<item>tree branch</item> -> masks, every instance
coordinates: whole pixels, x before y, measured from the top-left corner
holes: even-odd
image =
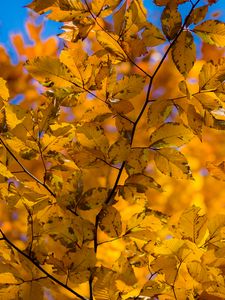
[[[185,19],[183,24],[177,34],[173,41],[172,41],[167,49],[158,65],[155,70],[152,76],[147,75],[150,79],[147,92],[146,94],[146,98],[141,110],[135,122],[133,123],[133,127],[131,135],[130,144],[132,146],[137,126],[149,102],[149,98],[150,94],[153,84],[154,79],[161,67],[172,47],[175,43],[183,30],[192,12],[197,5],[200,1],[201,0],[198,0],[192,7],[189,12]],[[113,187],[110,193],[105,202],[106,205],[109,205],[114,194],[116,190],[125,166],[127,161],[123,161],[123,162],[119,171]],[[95,252],[97,252],[98,242],[98,238],[97,234],[98,228],[100,211],[96,217],[95,224],[94,245]],[[95,18],[95,17],[89,8],[88,4],[87,4],[86,0],[85,1],[85,2],[93,18]],[[107,33],[102,26],[98,24],[103,30]],[[112,38],[114,37],[109,36]]]
[[[35,261],[28,255],[18,248],[14,243],[9,240],[1,229],[0,230],[0,231],[2,235],[2,240],[3,240],[8,244],[15,250],[20,254],[27,259],[34,265],[51,280],[59,285],[69,291],[80,299],[85,300],[89,300],[88,298],[84,297],[75,291],[67,285],[63,283],[59,280],[53,276],[49,273]]]

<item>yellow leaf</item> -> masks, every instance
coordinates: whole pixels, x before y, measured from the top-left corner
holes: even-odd
[[[163,223],[165,222],[165,217],[164,215],[159,213],[157,216],[157,212],[152,211],[146,209],[139,213],[134,214],[128,221],[126,228],[126,235],[129,235],[127,236],[147,241],[151,239],[155,238],[155,232],[159,232],[163,227]]]
[[[144,172],[144,171],[148,164],[149,160],[149,152],[147,149],[137,148],[135,149],[130,149],[129,154],[126,159],[127,163],[125,166],[126,170],[129,175],[131,175]]]
[[[124,20],[124,18],[126,10],[127,3],[125,1],[124,3],[120,8],[120,9],[116,11],[113,15],[114,26],[114,30],[116,34],[120,35],[122,28]]]
[[[125,187],[134,187],[136,188],[138,193],[144,193],[149,190],[148,189],[152,188],[157,190],[162,191],[160,184],[157,183],[152,177],[142,174],[133,174],[128,177],[125,182]]]
[[[202,137],[203,119],[200,114],[196,112],[195,107],[193,105],[189,105],[188,107],[187,116],[188,120],[188,124],[192,130],[194,134],[196,134],[199,138],[201,141]]]
[[[124,29],[123,29],[125,37],[131,37],[132,35],[137,33],[146,23],[146,19],[147,11],[143,4],[143,1],[141,0],[133,0],[130,5],[125,15]]]
[[[107,137],[105,135],[104,130],[101,126],[100,124],[93,122],[87,122],[78,127],[77,128],[77,137],[82,146],[85,146],[94,149],[99,149],[104,152],[108,152],[109,145]]]
[[[151,134],[150,139],[150,145],[149,147],[157,149],[162,148],[164,148],[170,146],[174,146],[178,147],[183,145],[190,141],[193,137],[193,133],[191,131],[186,125],[177,123],[173,123],[169,122],[162,125]]]
[[[145,29],[142,34],[143,42],[144,42],[146,46],[151,47],[157,46],[165,42],[165,39],[163,35],[159,29],[151,23],[148,22],[145,27]]]
[[[99,268],[98,268],[95,274],[97,278],[97,280],[94,284],[93,288],[94,294],[96,299],[103,300],[117,300],[118,298],[118,294],[119,292],[115,284],[116,273],[109,269],[103,267]]]
[[[130,101],[126,100],[122,100],[118,99],[114,98],[116,99],[109,99],[109,106],[113,113],[115,112],[117,115],[117,113],[123,115],[123,114],[127,114],[134,110],[134,106],[133,105]]]
[[[99,187],[97,188],[93,188],[88,190],[84,193],[79,201],[79,208],[85,210],[87,210],[99,207],[102,205],[103,205],[107,198],[109,190],[107,188]]]
[[[113,270],[115,270],[119,276],[118,275],[117,279],[121,280],[128,285],[134,287],[135,284],[137,280],[132,266],[130,261],[127,258],[125,254],[124,256],[122,252],[121,255],[114,265],[113,266]]]
[[[28,5],[27,6],[27,7],[34,10],[35,11],[40,13],[46,9],[47,9],[51,6],[57,1],[53,0],[47,0],[43,2],[42,0],[34,0]]]
[[[210,162],[207,163],[207,168],[209,172],[209,174],[218,180],[225,181],[225,161],[220,162],[222,163],[217,164]]]
[[[213,92],[208,92],[204,93],[199,93],[194,96],[201,104],[203,107],[204,108],[208,110],[216,110],[221,108],[222,106],[223,108],[223,103],[217,95]]]
[[[30,74],[36,79],[41,82],[47,83],[51,86],[60,87],[70,87],[77,84],[77,79],[74,75],[65,64],[61,63],[59,59],[58,58],[50,57],[37,57],[31,60],[30,60],[26,63],[26,67]]]
[[[113,237],[117,237],[121,235],[122,231],[122,225],[121,218],[120,214],[117,209],[111,206],[105,206],[101,211],[99,215],[99,225],[100,229],[106,233],[109,236],[113,238]]]
[[[189,100],[191,97],[191,95],[186,81],[184,80],[183,80],[179,82],[179,90],[185,95],[186,95]]]
[[[197,281],[201,283],[203,283],[209,281],[209,276],[207,270],[200,262],[196,261],[192,261],[187,264],[187,267],[188,271],[193,278]]]
[[[121,47],[119,43],[119,36],[115,35],[117,34],[111,32],[107,32],[99,30],[99,31],[96,32],[96,37],[101,46],[119,59],[119,61],[126,61],[127,57],[125,53]]]
[[[6,85],[6,81],[2,78],[0,76],[0,97],[4,100],[8,100],[9,96],[9,92],[7,87]]]
[[[116,7],[120,4],[122,0],[93,0],[91,4],[91,6],[93,13],[97,16],[105,17],[110,15]]]
[[[39,153],[36,143],[30,145],[34,146],[35,147],[30,147],[23,142],[22,140],[14,136],[13,137],[5,139],[5,142],[14,153],[18,153],[23,159],[29,159],[27,160],[34,159]],[[26,143],[28,144],[28,140]]]
[[[206,233],[207,229],[207,216],[205,215],[200,215],[199,213],[200,209],[194,206],[190,208],[185,210],[180,217],[178,226],[183,238],[191,240],[192,242],[197,244],[198,245],[200,244],[204,237]]]
[[[146,78],[137,74],[133,74],[135,75],[125,76],[120,80],[117,82],[113,90],[112,96],[112,100],[115,99],[128,100],[140,94],[142,91],[145,85]]]
[[[161,17],[162,28],[164,33],[169,40],[173,40],[180,29],[182,24],[182,20],[181,15],[177,9],[177,4],[174,2],[169,2],[168,4],[163,11]]]
[[[68,49],[70,50],[65,50],[61,51],[60,56],[59,58],[61,62],[67,66],[68,68],[73,74],[76,79],[76,84],[80,86],[82,86],[82,80],[80,68],[82,68],[82,64],[76,54],[78,53],[72,49]],[[77,68],[77,64],[78,62],[78,66]]]
[[[163,292],[165,288],[165,283],[157,282],[153,280],[148,280],[145,284],[142,290],[140,295],[143,299],[147,297],[147,298],[150,297],[150,299],[156,295],[161,295]]]
[[[223,230],[225,227],[225,215],[219,214],[210,219],[208,225],[209,235],[205,243],[209,243],[209,245],[221,246],[224,247],[223,236]]]
[[[9,105],[5,105],[5,111],[7,126],[8,126],[10,130],[14,129],[16,126],[24,121],[27,114],[27,111],[23,109],[19,106],[18,105],[14,105],[8,104]]]
[[[225,45],[225,23],[222,22],[217,20],[208,20],[196,26],[193,30],[196,34],[202,38],[204,42],[220,47],[224,47]]]
[[[208,11],[208,5],[203,5],[205,6],[201,6],[194,9],[191,14],[187,21],[186,25],[188,26],[193,23],[194,24],[196,24],[203,20],[205,18]]]
[[[174,255],[164,255],[156,258],[151,265],[152,270],[159,273],[164,273],[165,275],[165,279],[166,283],[171,284],[173,284],[176,277],[177,271],[178,260],[177,259]]]
[[[7,179],[15,177],[14,176],[7,168],[4,164],[0,163],[0,175],[7,178]]]
[[[111,145],[108,152],[109,160],[111,164],[115,164],[123,162],[129,155],[130,149],[130,145],[127,139],[120,137],[116,142]]]
[[[157,99],[157,100],[151,103],[150,104],[149,106],[147,118],[148,118],[148,126],[150,127],[154,127],[162,124],[164,121],[170,114],[172,110],[172,102],[168,100],[162,99]]]
[[[217,64],[213,63],[212,61],[208,62],[203,65],[201,70],[199,74],[199,89],[202,90],[207,90],[214,89],[218,88],[225,79],[225,58],[221,58],[218,62]]]
[[[181,74],[186,78],[188,74],[192,68],[196,59],[196,48],[194,43],[192,34],[188,31],[182,31],[182,32],[179,36],[175,44],[173,45],[172,50],[172,58],[175,64],[175,65]]]
[[[180,152],[175,149],[171,148],[164,148],[156,151],[154,159],[157,167],[163,174],[176,178],[181,179],[188,179],[192,178],[192,176],[191,171],[185,156]]]

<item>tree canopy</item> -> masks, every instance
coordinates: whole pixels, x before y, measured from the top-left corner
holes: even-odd
[[[208,8],[212,5],[216,6],[216,0],[154,0],[155,7],[162,12],[159,26],[151,21],[152,13],[145,8],[142,0],[35,0],[27,5],[33,12],[25,25],[32,44],[27,45],[20,34],[12,35],[12,41],[18,55],[18,64],[13,64],[6,50],[0,46],[0,268],[0,298],[5,300],[54,299],[67,300],[72,299],[95,300],[155,299],[164,300],[225,299],[225,113],[225,61],[224,57],[225,37],[225,23],[218,20],[219,12],[209,15]],[[35,14],[45,14],[47,18],[63,23],[59,36],[64,45],[60,47],[55,36],[45,40],[41,39],[43,24],[37,24]],[[181,12],[184,4],[189,9],[184,18]]]

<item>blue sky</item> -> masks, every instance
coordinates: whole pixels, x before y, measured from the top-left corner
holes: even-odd
[[[4,45],[7,49],[10,55],[13,56],[15,55],[14,51],[10,42],[10,34],[21,32],[23,33],[26,41],[26,34],[24,25],[27,17],[30,11],[23,6],[31,2],[31,0],[1,0],[0,19],[0,43]],[[152,0],[144,0],[146,6],[149,10],[149,20],[155,24],[159,25],[162,8],[157,7],[154,5]],[[50,21],[45,21],[45,28],[43,32],[43,38],[59,33],[60,24],[56,22]],[[212,12],[220,10],[221,14],[219,19],[225,21],[225,11],[224,0],[219,0],[217,4],[210,7],[210,11],[208,15],[209,18]],[[190,9],[190,4],[185,4],[181,6],[183,15]],[[200,5],[204,5],[204,0],[202,0]],[[44,18],[41,16],[40,21]]]

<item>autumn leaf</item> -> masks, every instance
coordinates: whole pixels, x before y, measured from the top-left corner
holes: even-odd
[[[27,62],[26,65],[27,70],[34,76],[34,78],[41,82],[43,82],[48,85],[51,86],[53,85],[57,87],[70,87],[74,85],[77,85],[78,82],[76,77],[69,69],[65,64],[61,63],[59,59],[51,57],[38,57],[34,59]]]
[[[134,97],[141,93],[145,85],[145,81],[146,81],[145,77],[140,76],[136,74],[135,75],[127,76],[123,77],[122,79],[117,82],[113,90],[111,97],[111,102],[116,102],[115,99],[125,100],[129,100],[129,99]]]
[[[182,178],[188,179],[192,178],[190,168],[186,159],[184,155],[180,152],[172,148],[164,148],[156,151],[154,159],[157,167],[163,174],[176,178],[177,178],[184,179]]]
[[[145,29],[142,34],[142,37],[144,42],[146,46],[151,47],[157,46],[165,42],[165,39],[163,35],[160,30],[151,23],[148,23],[145,27]]]
[[[193,37],[191,33],[187,31],[182,31],[178,38],[176,43],[173,45],[172,50],[172,58],[177,68],[182,75],[186,78],[188,74],[192,68],[196,59],[196,50],[195,45],[193,41]]]
[[[202,6],[195,8],[188,19],[186,25],[187,23],[187,26],[193,23],[194,24],[196,24],[200,22],[205,19],[206,15],[208,11],[208,5],[203,5],[205,6]]]
[[[121,0],[113,0],[109,1],[103,0],[93,0],[91,4],[91,8],[94,14],[98,16],[105,17],[106,17],[111,14],[112,14],[113,10],[120,4]]]
[[[199,74],[199,89],[202,90],[206,90],[217,89],[225,79],[225,61],[224,59],[220,59],[217,64],[210,62],[206,62],[202,67]]]
[[[99,226],[101,230],[111,237],[118,237],[122,232],[122,225],[120,213],[114,207],[110,206],[104,206],[99,215]]]
[[[202,38],[204,42],[220,47],[224,47],[225,45],[225,23],[221,22],[217,20],[208,20],[196,26],[193,30],[196,34]]]
[[[193,135],[189,128],[186,126],[182,124],[174,123],[166,123],[162,125],[151,134],[150,139],[150,148],[158,149],[163,148],[170,146],[174,146],[178,147],[181,146],[186,143],[192,139]]]
[[[217,164],[210,162],[207,163],[207,168],[209,172],[210,175],[219,180],[223,180],[224,182],[225,178],[225,163],[223,160],[221,163]]]
[[[183,212],[179,220],[179,229],[184,238],[190,239],[190,240],[198,245],[201,243],[206,233],[207,227],[207,219],[206,215],[200,215],[199,213],[200,209],[194,206]]]
[[[14,176],[7,168],[4,164],[0,163],[0,175],[8,179],[11,178],[15,177]]]
[[[193,131],[193,133],[197,135],[200,139],[201,141],[202,137],[203,121],[203,120],[202,116],[198,113],[193,105],[189,105],[188,110],[188,124]]]
[[[2,78],[0,78],[0,97],[4,100],[8,100],[9,96],[9,92],[7,87],[6,85],[6,81]]]
[[[125,53],[121,47],[119,43],[119,36],[118,36],[114,33],[110,32],[106,32],[100,30],[96,32],[96,36],[97,40],[103,48],[111,53],[111,54],[116,56],[119,61],[126,61],[127,57]]]
[[[126,179],[125,183],[125,187],[134,187],[136,188],[138,193],[144,193],[150,188],[151,190],[151,188],[159,190],[162,190],[160,184],[157,183],[153,178],[143,174],[133,174]]]
[[[153,0],[147,5],[144,0],[45,0],[33,0],[27,7],[32,11],[25,25],[32,44],[21,34],[14,36],[12,42],[17,54],[16,63],[8,53],[9,49],[0,48],[0,244],[0,298],[9,300],[20,299],[82,299],[110,300],[147,298],[156,299],[225,299],[224,281],[225,217],[224,200],[225,161],[224,156],[225,104],[225,69],[223,51],[225,31],[224,23],[218,20],[221,11],[216,9],[212,14],[213,20],[207,20],[209,7],[217,0],[204,1],[172,0]],[[46,18],[58,22],[60,29],[57,35],[43,40],[42,31],[45,27],[36,14],[45,14]],[[202,38],[203,46],[194,38],[194,34]]]
[[[149,106],[147,118],[148,124],[151,127],[157,126],[163,123],[170,114],[172,110],[172,104],[170,101],[162,99],[157,99],[157,100],[151,103],[150,104]]]
[[[182,19],[180,14],[178,10],[177,11],[177,7],[176,3],[173,3],[168,1],[167,0],[168,4],[164,9],[162,14],[161,17],[162,28],[164,33],[169,40],[173,40],[180,29],[182,23]]]

